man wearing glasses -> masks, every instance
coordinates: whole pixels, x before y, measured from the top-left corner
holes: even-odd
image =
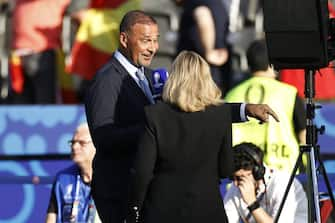
[[[96,208],[91,195],[91,187],[90,185],[92,177],[92,164],[96,151],[89,132],[88,126],[86,123],[79,125],[74,133],[72,140],[68,141],[71,148],[71,158],[75,164],[68,168],[59,172],[53,185],[45,223],[68,222],[97,222]]]

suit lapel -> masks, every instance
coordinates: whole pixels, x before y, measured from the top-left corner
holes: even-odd
[[[134,96],[136,97],[142,98],[142,100],[145,100],[149,105],[150,101],[149,100],[143,91],[138,85],[134,79],[132,78],[128,72],[117,59],[113,56],[112,55],[111,63],[113,63],[118,71],[118,72],[122,77],[123,81],[124,79],[123,83],[128,90],[129,88],[130,94],[136,95]],[[152,87],[151,80],[148,79],[151,90],[152,90]],[[146,73],[145,71],[146,78],[147,77],[148,77]]]

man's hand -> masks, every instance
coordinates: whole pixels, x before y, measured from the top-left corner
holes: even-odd
[[[215,49],[207,50],[205,53],[205,58],[209,64],[217,66],[221,66],[227,62],[229,54],[227,49],[225,48],[217,48],[219,49]]]
[[[256,201],[256,192],[255,194],[256,188],[256,183],[251,175],[248,176],[241,176],[238,181],[236,186],[239,188],[242,198],[247,205],[249,205]]]
[[[264,104],[246,104],[246,115],[257,119],[262,123],[264,122],[268,122],[269,118],[269,114],[270,115],[278,122],[279,122],[279,119],[277,115],[268,105]]]

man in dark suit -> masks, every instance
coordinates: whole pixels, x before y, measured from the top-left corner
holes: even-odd
[[[159,34],[157,22],[152,17],[141,11],[129,11],[124,17],[120,24],[119,49],[115,52],[110,60],[96,75],[88,91],[85,106],[87,119],[94,144],[97,149],[93,167],[92,192],[100,218],[104,222],[120,223],[124,221],[127,209],[127,197],[131,170],[137,146],[138,139],[144,128],[144,106],[155,103],[149,89],[153,89],[149,77],[151,70],[146,68],[150,63],[159,46],[158,41]],[[277,116],[267,105],[239,104],[232,104],[233,121],[243,121],[244,114],[258,118],[262,121],[267,121],[269,115]]]

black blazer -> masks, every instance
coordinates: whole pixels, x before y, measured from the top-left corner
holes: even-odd
[[[232,174],[233,170],[233,158],[231,128],[232,123],[230,106],[226,104],[208,107],[205,111],[188,113],[166,103],[159,103],[145,109],[146,121],[145,131],[140,141],[135,164],[135,176],[130,205],[141,206],[141,222],[150,223],[171,223],[200,222],[223,223],[227,221],[219,186],[219,180]]]
[[[144,107],[150,103],[145,95],[125,69],[113,55],[110,60],[97,74],[87,92],[85,104],[86,115],[92,138],[96,148],[96,154],[93,165],[92,191],[107,198],[114,198],[119,200],[123,200],[127,199],[127,195],[130,175],[130,169],[132,168],[137,146],[139,135],[144,131]],[[233,111],[233,120],[237,122],[240,121],[240,104],[232,104],[231,108]],[[145,73],[147,77],[151,77],[151,70],[145,69]],[[150,84],[152,89],[151,78],[148,78]]]

